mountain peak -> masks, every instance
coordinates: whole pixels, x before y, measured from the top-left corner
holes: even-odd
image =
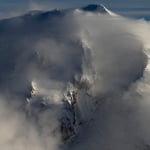
[[[81,9],[85,11],[95,12],[106,13],[107,13],[107,12],[106,8],[102,5],[92,4],[90,4],[82,8]]]

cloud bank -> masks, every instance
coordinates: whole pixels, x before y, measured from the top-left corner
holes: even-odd
[[[47,12],[41,11],[35,11],[28,13],[23,16],[2,20],[0,22],[0,94],[0,127],[1,133],[0,140],[3,150],[60,150],[64,149],[79,150],[81,149],[126,150],[148,149],[150,140],[149,125],[150,121],[149,114],[149,47],[149,31],[150,23],[143,20],[131,20],[117,15],[113,15],[101,6],[97,6],[105,10],[102,14],[98,11],[94,12],[90,10],[86,11],[82,9],[56,10]]]

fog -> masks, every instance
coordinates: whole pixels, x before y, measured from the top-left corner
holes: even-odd
[[[150,46],[149,42],[150,36],[150,23],[143,20],[134,20],[122,17],[115,14],[92,12],[86,12],[81,9],[70,9],[61,11],[57,10],[48,12],[40,11],[31,12],[21,16],[3,20],[0,21],[0,113],[0,129],[1,133],[0,140],[0,144],[3,150],[61,150],[65,149],[69,150],[92,149],[96,150],[100,149],[107,150],[144,150],[149,148],[150,137],[149,124],[150,126],[149,95],[149,88],[150,84],[149,77],[149,52]],[[73,130],[73,134],[65,142],[63,139],[63,133],[61,129],[63,123],[68,130]],[[76,103],[72,109],[68,96],[68,91],[77,92]]]

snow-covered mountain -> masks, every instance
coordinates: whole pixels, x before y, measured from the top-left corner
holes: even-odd
[[[97,12],[103,13],[107,13],[107,12],[106,8],[102,5],[91,4],[91,5],[86,6],[81,9],[84,11]]]
[[[80,9],[86,12],[93,12],[97,13],[108,14],[114,16],[116,16],[116,14],[107,9],[104,5],[100,4],[100,5],[95,4],[92,4],[88,5]]]
[[[149,39],[149,23],[141,20],[130,20],[117,15],[110,11],[104,5],[98,5],[93,4],[77,9],[73,9],[46,11],[32,11],[22,16],[0,20],[0,98],[0,128],[1,132],[0,141],[3,150],[61,150],[65,149],[69,150],[92,149],[96,150],[101,149],[106,150],[148,150],[150,139],[149,127],[150,123],[149,112],[149,68],[149,44],[147,39]]]

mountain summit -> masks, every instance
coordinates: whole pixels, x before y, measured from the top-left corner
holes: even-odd
[[[108,13],[106,9],[103,5],[91,4],[88,5],[82,8],[81,9],[85,11],[96,12],[104,13]]]

